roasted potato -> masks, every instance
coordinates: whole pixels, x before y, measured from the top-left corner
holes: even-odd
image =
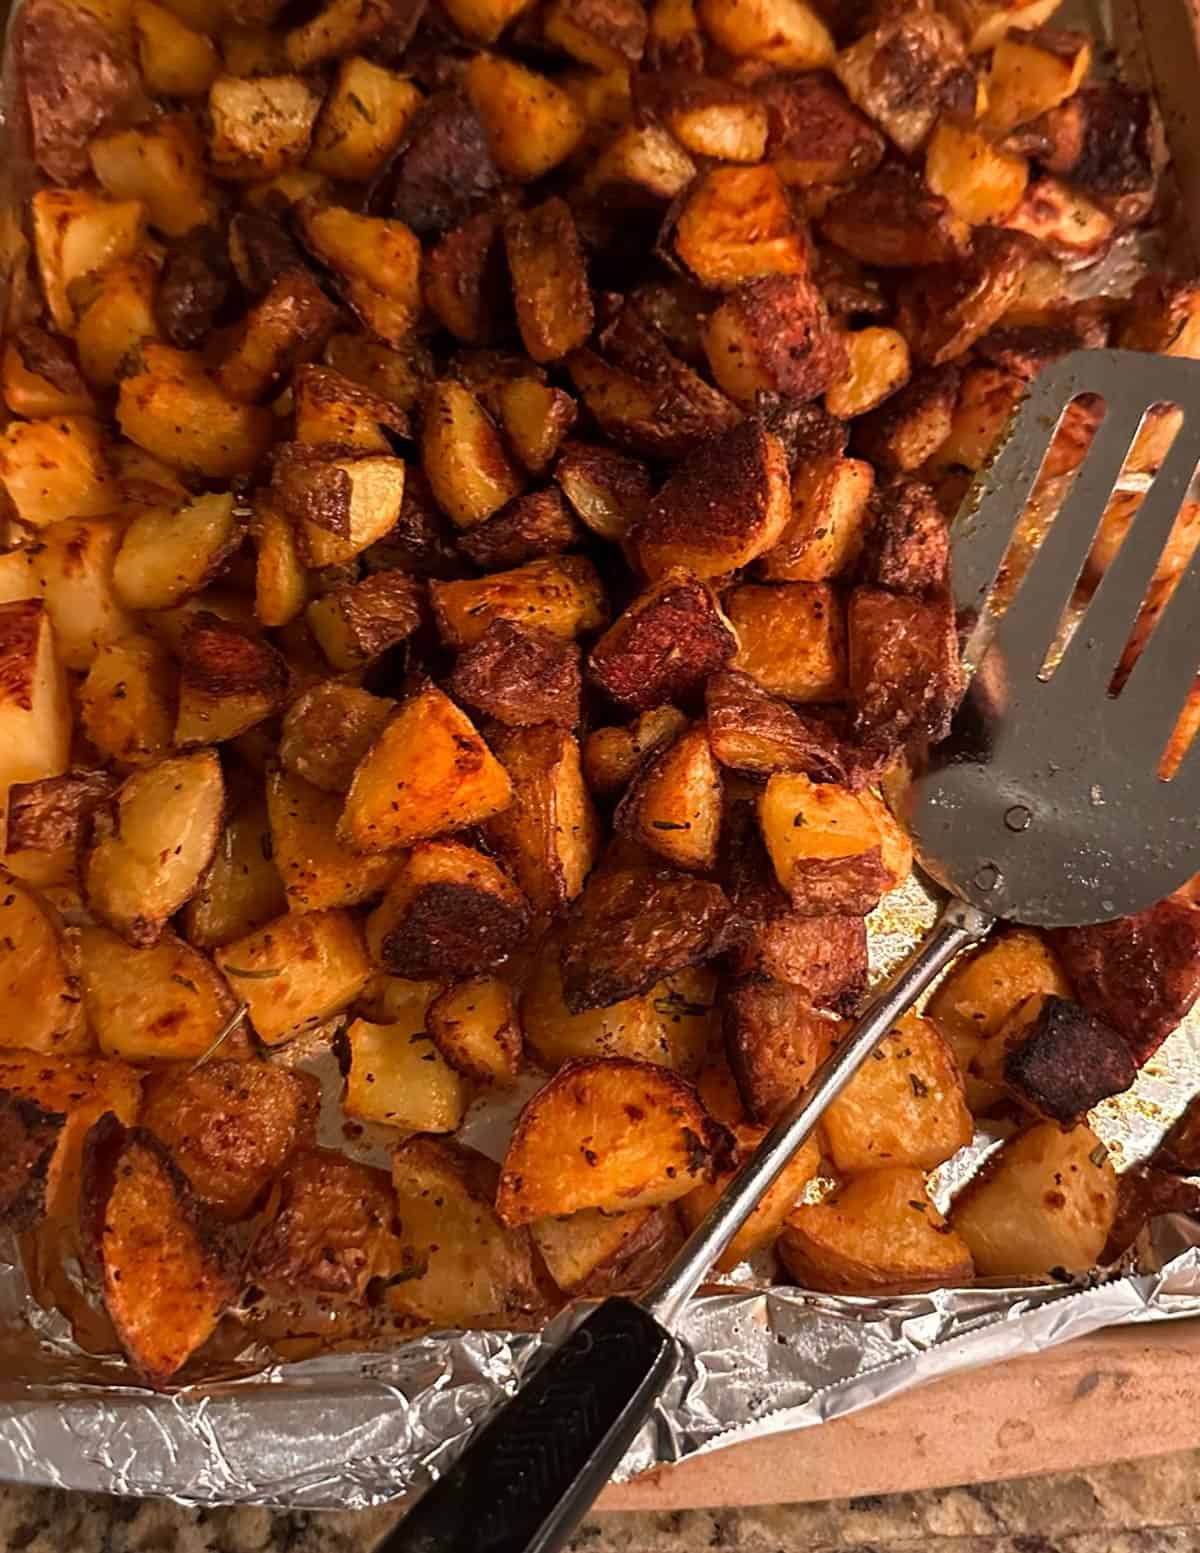
[[[791,517],[775,545],[758,562],[762,574],[771,581],[814,583],[828,581],[851,570],[862,547],[869,500],[874,486],[874,473],[869,463],[834,453],[800,461],[793,475],[791,487]]]
[[[645,516],[652,490],[649,472],[642,463],[608,448],[570,441],[565,447],[555,467],[554,477],[574,511],[588,529],[605,539],[622,542]]]
[[[959,358],[1002,317],[1018,290],[1023,270],[1033,251],[1020,233],[983,228],[976,233],[971,252],[965,259],[927,268],[907,281],[900,290],[897,320],[919,360],[936,367]]]
[[[380,171],[403,137],[424,99],[418,87],[411,81],[359,55],[341,60],[333,89],[326,99],[314,130],[309,166],[331,178],[365,183]]]
[[[801,772],[772,774],[758,801],[759,822],[780,885],[788,894],[794,908],[807,915],[843,914],[862,915],[873,908],[889,882],[889,873],[883,857],[883,836],[874,813],[854,793],[835,783],[815,783]]]
[[[461,650],[478,642],[493,621],[504,620],[545,630],[568,641],[607,623],[607,603],[599,577],[592,562],[585,556],[570,555],[541,558],[509,571],[496,572],[480,579],[463,579],[450,582],[430,581],[429,594],[439,631],[447,645]]]
[[[117,486],[108,472],[99,422],[87,416],[63,416],[43,420],[10,422],[0,440],[0,479],[18,519],[36,529],[70,517],[96,517],[113,511],[118,499]]]
[[[0,1139],[3,1145],[4,1166],[0,1170],[0,1225],[11,1234],[30,1231],[48,1215],[47,1188],[50,1169],[66,1119],[62,1114],[45,1110],[34,1101],[16,1096],[6,1091],[0,1091]]]
[[[734,0],[699,0],[698,13],[704,29],[718,46],[734,56],[760,60],[778,69],[803,71],[828,67],[834,60],[834,43],[816,8],[800,0],[787,0],[783,4],[757,0],[749,4],[739,4]]]
[[[92,1044],[80,995],[77,941],[65,934],[57,914],[38,893],[6,870],[0,869],[0,1011],[8,1043],[32,1051],[56,1053],[86,1051]]]
[[[648,1286],[665,1267],[681,1241],[681,1233],[672,1209],[639,1209],[613,1214],[586,1209],[563,1218],[548,1217],[532,1223],[529,1232],[552,1279],[564,1294],[574,1297],[597,1297],[605,1293],[636,1292]]]
[[[949,533],[932,489],[917,480],[896,479],[875,489],[865,539],[860,576],[864,582],[899,593],[918,597],[936,594],[946,587],[949,568]]]
[[[1137,1070],[1125,1041],[1115,1029],[1090,1015],[1077,1004],[1051,994],[1033,994],[1022,1002],[991,1039],[984,1042],[974,1060],[974,1068],[985,1082],[998,1083],[1025,1107],[1067,1129],[1084,1120],[1088,1111],[1101,1100],[1124,1092],[1133,1083]]]
[[[332,667],[345,673],[355,670],[411,636],[422,622],[423,590],[420,583],[399,571],[380,571],[350,586],[331,590],[309,604],[305,612],[306,622]]]
[[[702,175],[689,189],[675,223],[674,248],[679,258],[703,286],[725,291],[762,276],[805,276],[809,267],[809,251],[805,235],[793,216],[785,190],[776,172],[767,163],[752,167],[719,166]]]
[[[722,1026],[727,1058],[746,1112],[757,1123],[770,1124],[805,1087],[817,1069],[836,1047],[841,1027],[838,1022],[814,1010],[804,987],[751,975],[728,983],[722,992]]]
[[[281,769],[268,773],[266,788],[271,857],[283,884],[287,909],[294,912],[317,911],[360,904],[382,894],[400,865],[394,853],[379,853],[364,857],[339,839],[337,828],[343,805],[341,794],[324,791],[292,772]]]
[[[831,584],[820,582],[766,586],[743,583],[726,595],[725,606],[740,645],[731,667],[751,676],[764,689],[792,701],[815,702],[843,700],[847,690],[847,651],[843,600]]]
[[[1057,10],[1062,0],[949,0],[948,10],[963,31],[970,53],[985,53],[1001,42],[1009,32],[1016,29],[1031,30],[1042,27]]]
[[[86,926],[78,930],[79,976],[84,1012],[102,1052],[132,1062],[197,1059],[206,1054],[235,1011],[237,1005],[224,978],[217,974],[207,957],[168,931],[151,948],[133,948],[104,928]]]
[[[8,802],[6,853],[29,851],[52,853],[62,850],[76,850],[85,833],[92,812],[112,795],[119,783],[116,777],[101,769],[74,768],[61,776],[45,778],[26,783],[16,783],[9,789]]]
[[[759,392],[779,393],[807,401],[835,387],[847,370],[847,348],[841,332],[833,326],[821,290],[804,276],[775,274],[740,285],[710,316],[705,326],[704,343],[711,371],[719,387],[738,403],[752,408]]]
[[[265,804],[260,799],[244,804],[227,819],[210,864],[202,876],[196,891],[183,910],[183,935],[197,947],[207,949],[240,937],[286,911],[287,902],[282,881],[273,860],[270,824]]]
[[[435,998],[426,1011],[426,1028],[444,1058],[459,1073],[478,1082],[506,1088],[516,1080],[522,1053],[522,1035],[511,987],[496,976],[481,976],[456,983]]]
[[[371,969],[357,921],[341,909],[318,912],[289,913],[215,949],[214,960],[236,995],[248,1004],[250,1020],[259,1038],[268,1046],[279,1045],[305,1029],[319,1025],[348,1006],[367,983]]]
[[[287,700],[289,679],[287,662],[279,652],[258,633],[206,610],[195,610],[183,633],[179,649],[180,663],[178,705],[173,739],[178,748],[215,744],[235,737],[282,710]]]
[[[935,741],[945,736],[963,690],[952,607],[944,594],[920,600],[864,585],[852,591],[847,614],[848,689],[855,704],[854,727],[861,739],[893,747],[915,737]]]
[[[459,1073],[448,1065],[422,1025],[423,1009],[417,1005],[408,1019],[381,1026],[358,1018],[351,1023],[340,1040],[345,1053],[345,1088],[342,1104],[347,1114],[361,1120],[411,1131],[448,1134],[460,1126],[470,1093]]]
[[[887,134],[900,151],[911,156],[925,142],[941,110],[973,116],[977,90],[974,75],[966,63],[959,31],[949,19],[932,9],[909,7],[885,8],[881,22],[837,57],[836,75],[852,101]]]
[[[721,764],[748,775],[766,777],[777,771],[799,770],[818,780],[848,781],[851,775],[843,746],[834,725],[802,713],[764,689],[757,679],[742,671],[734,670],[711,674],[705,688],[709,743]]]
[[[177,672],[166,649],[148,635],[132,634],[102,648],[92,663],[79,692],[79,712],[81,725],[100,756],[128,765],[146,765],[168,754],[173,737],[177,710]]]
[[[166,464],[185,473],[219,481],[249,473],[264,457],[274,435],[274,418],[266,407],[238,402],[223,392],[193,352],[179,351],[150,340],[140,347],[138,369],[119,378],[116,419],[124,435]]]
[[[572,154],[582,137],[585,124],[573,99],[560,85],[512,60],[481,52],[472,59],[465,74],[466,92],[485,126],[492,159],[501,172],[521,181],[535,181]]]
[[[825,209],[820,222],[824,236],[861,261],[887,268],[908,268],[950,262],[968,252],[971,234],[967,223],[953,211],[947,199],[932,190],[917,171],[890,163],[833,199]]]
[[[623,726],[606,726],[595,729],[588,736],[582,749],[583,767],[589,787],[596,795],[610,796],[624,789],[649,754],[670,741],[687,726],[688,718],[675,707],[661,706],[640,714],[633,723]]]
[[[356,768],[381,733],[395,710],[395,703],[348,684],[329,679],[312,686],[292,702],[283,718],[278,755],[283,766],[314,786],[331,793],[343,793],[350,787]]]
[[[399,518],[405,483],[405,464],[395,457],[356,452],[336,444],[292,444],[276,449],[271,481],[272,498],[280,511],[296,523],[301,551],[310,567],[333,565],[350,559],[387,534]]]
[[[567,729],[574,728],[580,720],[582,680],[579,667],[579,649],[573,644],[537,627],[525,628],[506,619],[495,619],[477,642],[460,653],[447,685],[450,691],[461,701],[512,728],[548,722]]]
[[[873,172],[883,158],[885,145],[882,135],[829,78],[820,74],[784,75],[764,84],[769,127],[769,158],[783,182],[803,188],[820,187],[853,182]]]
[[[917,470],[937,453],[950,436],[960,385],[960,370],[951,364],[938,368],[919,368],[908,383],[882,405],[856,420],[853,437],[854,450],[873,462],[881,472],[910,473]]]
[[[614,822],[617,830],[675,867],[696,872],[710,872],[715,865],[722,818],[722,778],[703,723],[683,733],[674,743],[652,756],[635,777],[617,809]]]
[[[638,709],[644,709],[688,695],[731,660],[737,649],[737,638],[712,589],[684,567],[670,567],[618,618],[592,650],[587,663],[592,677],[610,697]]]
[[[462,533],[458,540],[458,551],[476,565],[486,569],[513,567],[548,555],[561,553],[577,543],[582,536],[581,530],[557,488],[552,486],[517,497],[481,523]]]
[[[5,801],[11,784],[62,774],[69,764],[70,718],[66,678],[55,645],[54,634],[46,606],[38,599],[0,604],[0,793]]]

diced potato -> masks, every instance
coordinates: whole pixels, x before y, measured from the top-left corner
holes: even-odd
[[[218,386],[233,399],[248,403],[263,401],[279,388],[294,366],[319,352],[338,319],[337,309],[311,275],[296,268],[281,275],[269,290],[243,318],[214,374]]]
[[[413,81],[358,55],[341,61],[333,88],[327,98],[316,125],[309,165],[330,178],[352,182],[366,182],[379,172],[402,139],[425,98]]]
[[[293,377],[292,388],[295,411],[295,441],[304,444],[336,443],[366,453],[389,454],[394,446],[387,433],[403,438],[409,435],[408,419],[403,410],[389,398],[330,368],[308,364],[299,367]]]
[[[760,559],[762,574],[771,581],[824,582],[850,572],[861,553],[875,474],[869,463],[835,454],[803,460],[793,474],[791,490],[791,517],[777,544]]]
[[[804,714],[762,688],[749,674],[729,669],[710,676],[705,688],[708,734],[714,753],[722,764],[746,775],[766,777],[777,771],[800,770],[817,779],[851,781],[853,771],[835,727],[815,715]]]
[[[123,538],[124,527],[119,517],[87,520],[65,520],[40,531],[31,559],[31,572],[43,596],[63,665],[73,671],[87,671],[101,650],[135,630],[135,621],[115,593],[115,559]]]
[[[649,754],[674,739],[688,725],[686,715],[671,706],[663,706],[641,713],[632,724],[620,727],[600,727],[590,732],[583,746],[583,766],[589,787],[597,794],[609,795],[623,791]]]
[[[274,416],[266,407],[243,404],[229,398],[203,370],[195,355],[149,342],[142,349],[139,369],[120,379],[116,419],[122,431],[129,439],[173,468],[221,481],[249,472],[263,459],[274,437]]]
[[[951,208],[945,197],[935,194],[916,170],[887,162],[872,175],[836,196],[827,206],[820,222],[825,237],[863,263],[886,267],[909,268],[948,262],[968,252],[972,230]]]
[[[742,285],[711,314],[704,328],[704,346],[714,378],[730,397],[750,409],[761,392],[777,393],[808,401],[834,385],[846,373],[847,355],[842,332],[833,326],[820,288],[802,276],[772,275]]]
[[[562,441],[575,421],[576,407],[572,398],[562,390],[543,383],[532,377],[522,377],[502,384],[497,393],[497,408],[505,436],[522,464],[535,477],[548,472]]]
[[[1035,238],[1056,258],[1070,268],[1085,267],[1098,261],[1109,248],[1116,234],[1116,224],[1111,215],[1078,188],[1046,174],[1031,181],[1019,206],[1007,217],[1006,226]]]
[[[680,566],[669,569],[635,600],[594,647],[588,659],[591,675],[610,697],[637,708],[647,708],[688,695],[729,662],[737,649],[737,639],[711,588]]]
[[[259,799],[238,809],[225,825],[210,864],[183,913],[184,934],[190,942],[201,948],[212,948],[239,938],[284,912],[287,904],[282,882],[272,856],[272,841],[266,805]]]
[[[523,1109],[504,1159],[495,1207],[504,1224],[519,1225],[550,1215],[564,1215],[590,1207],[616,1211],[674,1201],[711,1173],[715,1129],[691,1085],[658,1065],[621,1058],[579,1060],[567,1064]]]
[[[46,1199],[47,1177],[66,1120],[61,1114],[45,1111],[33,1101],[3,1092],[0,1096],[0,1142],[3,1148],[3,1163],[0,1167],[0,1224],[7,1232],[19,1234],[33,1230],[47,1217],[49,1206]]]
[[[845,375],[826,391],[825,404],[830,413],[844,419],[850,419],[873,409],[903,386],[911,375],[911,364],[908,340],[897,330],[885,327],[869,327],[848,334],[844,337],[849,356],[849,369]]]
[[[529,0],[451,0],[444,8],[455,26],[472,42],[485,45],[494,43],[510,22],[528,8]]]
[[[108,268],[88,286],[91,299],[81,310],[75,337],[82,371],[92,386],[102,390],[113,389],[143,340],[156,337],[160,331],[155,305],[160,268],[153,253],[142,251]]]
[[[355,686],[327,679],[314,685],[291,704],[283,720],[278,754],[283,766],[324,791],[344,793],[349,787],[355,770],[395,710],[395,702],[371,694]]]
[[[92,839],[82,865],[84,892],[90,911],[136,948],[156,943],[167,921],[193,894],[216,849],[224,801],[224,787],[219,760],[212,751],[172,757],[135,771],[122,785],[110,807],[96,811]]]
[[[851,104],[843,92],[823,74],[782,76],[765,84],[764,94],[770,120],[770,160],[785,183],[805,190],[853,182],[875,170],[884,156],[885,140],[872,123]]]
[[[79,720],[92,745],[103,757],[128,765],[147,765],[169,752],[175,721],[176,675],[168,653],[150,636],[134,634],[100,648],[79,691]]]
[[[420,306],[420,241],[402,221],[358,215],[340,206],[323,205],[310,201],[300,207],[300,227],[307,246],[342,279],[346,299],[369,329],[390,345],[401,345],[413,329]]]
[[[947,200],[955,214],[973,225],[1005,221],[1016,211],[1024,195],[1029,177],[1029,165],[1024,157],[1010,153],[993,144],[980,131],[942,119],[930,140],[926,154],[926,177],[929,187]]]
[[[494,976],[482,976],[456,983],[435,998],[426,1011],[426,1028],[446,1061],[458,1072],[477,1082],[505,1087],[516,1081],[522,1054],[522,1037],[512,991],[507,983]]]
[[[1091,68],[1092,46],[1085,34],[1043,29],[1013,32],[999,41],[993,52],[987,81],[988,103],[981,123],[993,134],[1003,136],[1063,103],[1076,92]]]
[[[465,89],[486,128],[491,155],[501,171],[518,180],[531,181],[541,177],[575,151],[584,131],[583,119],[570,96],[552,81],[513,60],[481,52],[470,61],[465,76]]]
[[[977,90],[975,77],[966,64],[961,37],[952,22],[933,8],[907,6],[884,9],[878,24],[838,56],[835,73],[852,101],[889,136],[904,154],[911,155],[924,143],[942,107],[956,107],[965,117],[974,118]]]
[[[716,289],[730,289],[757,277],[769,275],[805,275],[810,267],[807,239],[792,215],[786,192],[775,171],[767,163],[754,167],[715,167],[700,178],[690,191],[675,224],[674,245],[677,255],[703,285]]]
[[[838,1169],[850,1174],[899,1164],[931,1170],[969,1142],[974,1128],[964,1098],[962,1077],[949,1046],[931,1023],[914,1014],[907,1014],[897,1024],[825,1113],[823,1123],[829,1154]]]
[[[132,1062],[196,1059],[205,1055],[237,1007],[226,982],[215,971],[207,957],[167,931],[154,946],[145,949],[133,948],[105,928],[84,926],[79,932],[82,989],[87,1017],[103,1053]]]
[[[402,20],[396,9],[378,0],[328,0],[308,21],[293,27],[286,33],[284,41],[288,63],[294,70],[306,71],[325,60],[354,52],[391,26],[397,30],[396,47],[402,49],[416,20],[415,12],[411,23]]]
[[[647,32],[647,18],[639,0],[551,0],[542,18],[542,33],[547,43],[562,50],[583,64],[605,71],[637,63],[643,54]]]
[[[807,987],[769,980],[757,974],[727,983],[722,992],[722,1025],[726,1055],[745,1109],[756,1123],[768,1125],[800,1094],[836,1045],[843,1025],[812,1008]]]
[[[312,1144],[320,1096],[318,1081],[310,1074],[261,1061],[236,1061],[220,1056],[198,1067],[174,1066],[151,1073],[145,1082],[142,1124],[165,1144],[202,1201],[221,1220],[237,1221],[250,1215],[297,1146]]]
[[[143,1129],[128,1130],[115,1116],[105,1115],[91,1132],[84,1152],[81,1221],[85,1261],[98,1278],[105,1306],[131,1363],[153,1383],[168,1381],[212,1334],[238,1289],[238,1269],[231,1249],[212,1233],[186,1179],[157,1138]]]
[[[256,550],[255,593],[255,615],[266,628],[287,625],[304,609],[308,588],[304,565],[300,557],[293,525],[276,508],[265,502],[256,504],[252,527]]]
[[[60,1053],[85,1051],[92,1045],[80,999],[74,943],[64,936],[56,914],[36,892],[4,869],[0,869],[0,1016],[8,1043],[31,1051]]]
[[[8,791],[13,784],[61,774],[69,765],[72,720],[66,677],[55,645],[54,634],[45,605],[37,599],[0,604],[0,806],[6,806]]]
[[[676,83],[663,83],[662,100],[654,99],[666,125],[685,148],[696,156],[743,163],[757,163],[763,159],[767,146],[768,118],[766,107],[750,92],[734,83],[696,77]]]
[[[76,767],[63,775],[15,784],[9,791],[5,867],[39,889],[61,881],[55,875],[61,853],[74,854],[97,807],[111,797],[120,780],[108,771]],[[46,878],[35,877],[37,854],[44,859]],[[74,858],[67,858],[66,875],[74,877]],[[25,854],[17,861],[11,861],[13,854]]]
[[[812,916],[829,912],[861,915],[873,908],[886,886],[889,876],[882,856],[882,836],[876,819],[857,796],[835,783],[814,783],[801,772],[773,774],[758,802],[761,828],[780,884],[790,896],[794,907]]]
[[[95,414],[95,402],[76,362],[71,348],[64,339],[35,325],[28,325],[15,332],[4,347],[0,374],[5,402],[14,415],[31,418],[62,416],[89,416]]]
[[[424,1133],[453,1132],[461,1122],[468,1100],[468,1089],[459,1073],[449,1066],[423,1026],[409,1021],[379,1026],[358,1018],[351,1023],[344,1037],[350,1054],[343,1103],[346,1114],[366,1121]],[[420,1021],[422,1012],[414,1007],[413,1019]]]
[[[752,0],[749,4],[735,0],[699,0],[698,13],[704,29],[718,46],[734,56],[760,60],[778,69],[800,71],[827,68],[833,64],[835,51],[831,35],[814,8],[800,0]]]
[[[1117,1206],[1117,1178],[1103,1145],[1089,1127],[1079,1126],[1065,1132],[1051,1122],[1040,1123],[1006,1141],[955,1199],[949,1219],[955,1231],[969,1245],[978,1275],[985,1277],[1065,1277],[1093,1269],[1113,1224]]]
[[[151,0],[135,0],[132,17],[139,62],[144,82],[150,92],[172,97],[204,96],[220,71],[221,65],[220,55],[210,38],[189,26],[168,8]]]
[[[426,403],[423,426],[422,464],[438,503],[458,527],[466,529],[480,523],[523,490],[524,479],[512,463],[490,418],[468,388],[453,380],[444,380],[431,389]]]
[[[894,749],[909,740],[925,738],[934,743],[945,737],[961,695],[963,685],[953,607],[943,593],[917,599],[870,586],[860,586],[852,592],[847,614],[849,685],[855,708],[852,726],[858,737],[882,750]]]
[[[288,666],[282,655],[257,632],[201,609],[194,612],[178,648],[181,663],[174,740],[179,748],[230,740],[283,709],[288,689]]]
[[[829,583],[797,583],[774,587],[749,584],[738,586],[726,597],[725,605],[740,645],[732,666],[751,675],[762,687],[792,701],[817,702],[843,699],[846,692],[846,640],[841,598]]]
[[[685,189],[696,174],[696,165],[670,134],[656,124],[641,125],[630,123],[619,129],[588,169],[584,187],[595,198],[621,198],[635,205],[665,205]]]
[[[322,100],[299,76],[280,74],[240,78],[223,74],[212,83],[208,99],[211,127],[209,153],[215,171],[222,177],[234,179],[268,179],[302,162],[307,155],[314,125]]]
[[[983,53],[996,47],[1011,30],[1031,30],[1043,26],[1060,6],[1062,0],[949,0],[948,9],[965,33],[969,50],[973,53]]]
[[[450,582],[430,581],[429,592],[439,630],[446,644],[461,649],[477,643],[493,621],[502,620],[542,629],[567,640],[606,624],[607,607],[600,580],[590,560],[582,556],[553,556],[479,579],[463,579]]]
[[[564,1218],[545,1218],[530,1225],[532,1237],[551,1277],[563,1293],[576,1297],[597,1297],[606,1293],[637,1292],[647,1287],[664,1267],[679,1243],[678,1224],[670,1210],[638,1209],[616,1215],[588,1209]]]
[[[382,893],[399,865],[389,853],[366,858],[337,839],[337,826],[343,805],[340,795],[322,791],[295,774],[282,770],[267,775],[267,798],[272,857],[283,883],[289,911],[319,911],[358,904]]]
[[[722,812],[722,779],[702,724],[682,735],[675,743],[651,758],[635,778],[618,808],[615,823],[618,830],[676,867],[708,873],[715,867]]]
[[[289,914],[216,949],[214,959],[236,994],[249,1005],[249,1017],[259,1038],[269,1046],[279,1045],[304,1029],[317,1026],[348,1006],[367,983],[371,970],[357,922],[343,910]]]
[[[508,288],[500,243],[501,215],[496,209],[486,209],[468,217],[461,225],[446,234],[424,255],[422,283],[425,303],[443,325],[460,340],[473,345],[489,345],[509,311]]]
[[[878,1169],[845,1184],[829,1199],[799,1208],[788,1221],[779,1243],[779,1254],[792,1277],[804,1287],[835,1293],[884,1294],[966,1284],[975,1274],[970,1249],[929,1200],[923,1171],[901,1166]]]
[[[534,208],[509,214],[504,223],[505,246],[512,283],[518,325],[526,352],[538,363],[557,360],[585,342],[593,327],[593,310],[582,247],[570,209],[564,200],[554,197]]]
[[[203,143],[192,115],[182,112],[157,119],[146,127],[113,131],[93,139],[88,148],[94,174],[106,193],[116,200],[142,202],[149,224],[168,236],[179,236],[212,219],[213,206],[206,174]]]
[[[139,200],[113,201],[85,190],[48,188],[37,191],[31,202],[34,247],[41,285],[54,326],[62,332],[71,333],[76,320],[76,310],[69,296],[76,282],[132,256],[142,241],[147,213]]]
[[[118,503],[118,490],[108,468],[100,423],[89,417],[61,417],[32,421],[11,421],[0,438],[0,479],[20,521],[37,528],[70,518],[87,518],[112,512]]]
[[[400,571],[381,571],[349,587],[335,589],[310,603],[304,618],[332,667],[344,671],[355,670],[412,635],[422,621],[422,592],[420,584]]]
[[[302,445],[295,442],[278,451],[272,472],[272,497],[282,513],[296,522],[301,550],[310,567],[331,566],[350,560],[394,528],[401,510],[406,477],[405,463],[398,458],[367,453],[350,453],[336,444]]]
[[[621,542],[645,516],[652,490],[650,475],[644,464],[606,447],[573,441],[567,444],[555,468],[554,477],[578,516],[591,531],[606,539]]]
[[[1066,1129],[1083,1122],[1091,1108],[1111,1096],[1124,1093],[1137,1077],[1137,1067],[1123,1034],[1067,998],[1036,993],[1024,1000],[990,1040],[983,1042],[975,1058],[975,1067],[982,1081],[998,1085],[1029,1111]]]
[[[165,609],[202,590],[241,542],[244,534],[244,520],[230,495],[212,494],[203,496],[175,511],[153,508],[135,517],[127,530],[114,564],[113,580],[118,599],[132,609]]]
[[[567,365],[573,384],[602,431],[617,444],[639,454],[679,460],[697,449],[701,443],[735,427],[739,417],[734,404],[666,350],[659,359],[645,363],[652,376],[644,376],[612,366],[590,349],[580,349],[569,356]]]
[[[388,722],[355,771],[338,832],[347,842],[364,852],[402,848],[424,838],[476,824],[509,806],[513,795],[509,777],[467,718],[441,691],[431,687],[410,698]]]

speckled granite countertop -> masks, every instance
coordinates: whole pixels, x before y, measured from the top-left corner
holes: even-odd
[[[584,1525],[571,1553],[827,1553],[1200,1553],[1200,1452],[1192,1451],[1082,1472],[1002,1483],[829,1503],[740,1510],[598,1515]],[[390,1511],[329,1514],[242,1509],[192,1511],[161,1504],[0,1487],[0,1553],[295,1553],[370,1553],[395,1518]]]

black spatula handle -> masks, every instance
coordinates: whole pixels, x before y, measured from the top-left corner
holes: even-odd
[[[605,1302],[544,1362],[514,1398],[487,1419],[450,1470],[419,1500],[377,1553],[551,1553],[562,1546],[606,1482],[637,1433],[674,1366],[675,1340],[645,1310],[627,1299],[614,1298]]]

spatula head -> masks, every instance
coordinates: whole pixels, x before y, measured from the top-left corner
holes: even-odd
[[[1182,511],[1200,461],[1200,363],[1129,352],[1073,353],[1042,373],[1021,406],[997,454],[976,482],[954,527],[954,591],[970,684],[949,738],[935,750],[907,793],[907,815],[923,864],[953,893],[1000,916],[1039,926],[1077,925],[1132,914],[1160,900],[1200,869],[1200,740],[1166,780],[1164,755],[1200,668],[1200,553],[1181,564]],[[1151,411],[1163,428],[1163,406],[1176,406],[1179,428],[1117,552],[1089,599],[1084,571],[1115,486],[1130,481],[1126,456]],[[1099,396],[1100,424],[1044,536],[1020,577],[1018,553],[1028,560],[1029,536],[1009,550],[1036,484],[1044,499],[1054,491],[1041,470],[1064,413],[1084,395]],[[1134,662],[1129,641],[1136,624],[1144,648]]]

